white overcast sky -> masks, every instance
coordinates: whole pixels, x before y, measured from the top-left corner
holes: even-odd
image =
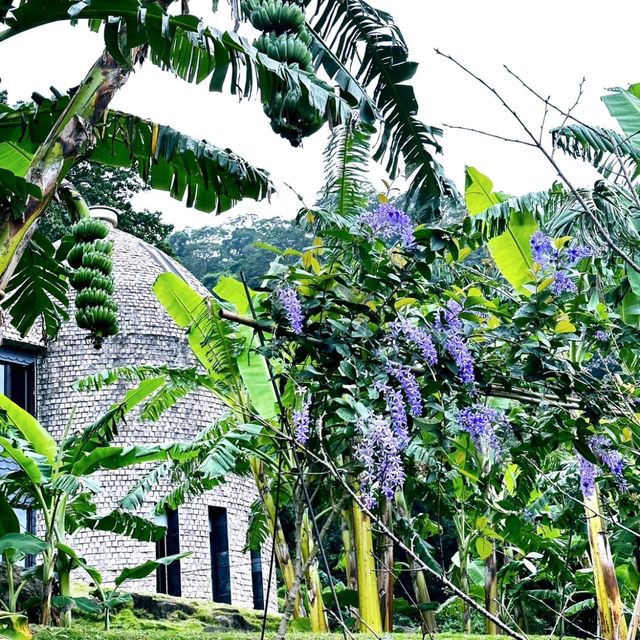
[[[501,90],[528,123],[538,130],[544,107],[519,86],[501,67],[505,63],[543,94],[565,107],[574,102],[582,76],[587,78],[577,115],[593,124],[613,124],[599,98],[606,87],[623,86],[640,81],[637,33],[640,15],[640,5],[626,0],[593,1],[563,0],[527,2],[508,0],[439,0],[371,0],[374,6],[393,13],[407,40],[412,58],[420,65],[413,83],[421,106],[420,119],[431,125],[464,125],[512,137],[520,136],[518,128],[494,98],[456,67],[433,51],[436,47],[456,57]],[[148,64],[136,71],[114,101],[112,106],[171,126],[193,136],[233,150],[254,164],[270,171],[280,192],[268,203],[243,202],[233,211],[252,211],[267,215],[295,215],[299,201],[283,183],[288,183],[311,204],[322,182],[322,153],[328,132],[326,128],[305,142],[303,149],[292,149],[287,142],[272,133],[258,101],[239,101],[226,94],[208,93],[207,82],[194,87]],[[102,48],[102,38],[85,28],[58,24],[28,32],[0,44],[0,87],[8,89],[10,100],[28,99],[33,91],[48,94],[50,84],[63,91],[78,84]],[[448,176],[463,186],[464,165],[473,165],[491,177],[497,189],[514,194],[546,188],[556,176],[536,150],[491,139],[464,131],[446,129],[442,141],[444,155],[440,157]],[[163,211],[165,219],[179,228],[214,223],[214,216],[190,210],[160,191],[141,195],[135,204]],[[571,160],[562,163],[577,182],[591,181],[591,174]],[[214,27],[229,28],[228,7],[221,1],[219,14],[211,19]],[[210,5],[210,0],[191,0],[191,9],[196,15]],[[556,116],[547,121],[547,128],[559,122]],[[250,36],[245,25],[240,32]]]

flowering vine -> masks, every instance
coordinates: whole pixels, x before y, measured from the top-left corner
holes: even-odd
[[[412,220],[406,213],[388,203],[383,203],[375,210],[362,213],[358,218],[357,222],[360,227],[367,227],[371,237],[386,240],[391,240],[397,237],[402,245],[407,249],[412,249],[415,245],[414,229]]]
[[[542,267],[544,271],[549,271],[552,277],[550,288],[554,295],[558,296],[565,292],[572,293],[577,293],[577,286],[569,270],[574,267],[582,260],[593,255],[592,251],[586,247],[579,245],[575,245],[562,249],[555,248],[551,238],[545,235],[542,231],[538,230],[532,236],[530,242],[533,260]]]

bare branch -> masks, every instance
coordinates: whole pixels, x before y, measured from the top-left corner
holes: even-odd
[[[442,126],[451,129],[462,130],[477,133],[489,137],[501,140],[501,141],[514,143],[535,147],[536,145],[527,141],[518,139],[505,137],[501,135],[492,133],[477,129],[469,127],[454,125],[443,123]]]
[[[588,206],[584,198],[573,184],[567,177],[551,154],[545,149],[543,145],[539,144],[535,135],[519,115],[502,96],[497,90],[453,57],[436,49],[437,54],[449,60],[493,94],[496,98],[513,117],[555,170],[558,176],[570,191],[583,210],[590,219],[604,241],[625,263],[640,274],[640,265],[631,258],[628,253],[617,245],[595,214]]]

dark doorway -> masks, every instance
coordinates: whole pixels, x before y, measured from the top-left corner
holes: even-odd
[[[251,553],[252,580],[253,596],[253,601],[254,609],[263,610],[265,605],[264,600],[263,579],[261,555],[260,550],[252,550]]]
[[[157,523],[166,526],[166,533],[164,537],[156,543],[156,558],[162,558],[174,555],[180,553],[179,526],[179,518],[177,510],[167,510],[166,514],[157,518]],[[156,571],[156,589],[158,593],[162,593],[174,596],[181,596],[181,580],[180,561],[178,560],[167,566],[160,565]]]
[[[225,508],[209,507],[209,520],[212,590],[213,602],[231,604],[231,587],[228,542],[227,513]]]

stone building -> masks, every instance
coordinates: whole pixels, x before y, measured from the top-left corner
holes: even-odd
[[[6,327],[0,351],[0,390],[36,415],[42,424],[56,437],[60,437],[71,414],[75,411],[73,423],[78,427],[92,423],[127,392],[126,382],[107,387],[96,393],[81,393],[70,389],[74,381],[92,373],[130,364],[168,364],[174,367],[192,367],[196,364],[183,331],[176,326],[155,298],[152,286],[159,274],[169,271],[174,272],[202,294],[206,294],[204,287],[187,271],[164,253],[137,238],[113,228],[109,234],[115,245],[113,258],[120,329],[119,335],[105,341],[100,351],[86,340],[87,332],[78,328],[72,319],[64,324],[57,339],[43,347],[34,331],[25,338],[19,338],[10,327]],[[266,544],[261,553],[243,552],[251,505],[258,497],[252,478],[233,476],[221,485],[161,518],[168,530],[165,539],[158,543],[143,543],[100,531],[80,531],[71,540],[71,544],[89,563],[99,568],[107,580],[111,580],[124,568],[161,556],[189,550],[191,555],[144,580],[130,584],[137,591],[155,591],[192,598],[210,599],[249,608],[264,608],[270,549]],[[166,412],[156,423],[146,423],[130,417],[120,431],[114,445],[140,445],[168,441],[188,441],[220,415],[223,408],[214,397],[203,391],[188,396]],[[103,473],[100,477],[99,512],[109,512],[144,472],[138,468]],[[140,512],[152,518],[153,499],[165,494],[170,486],[160,487]],[[117,223],[115,212],[103,208],[94,210],[93,215]],[[23,514],[24,526],[32,529],[36,518]],[[276,609],[275,589],[271,589],[270,610]]]

